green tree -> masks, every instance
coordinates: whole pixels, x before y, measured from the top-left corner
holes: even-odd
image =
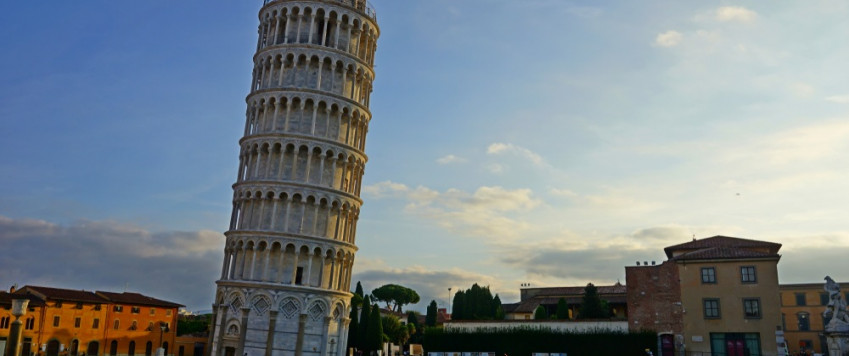
[[[420,302],[420,297],[416,291],[406,287],[394,284],[386,284],[372,291],[371,295],[375,301],[380,301],[386,303],[386,308],[401,313],[402,311],[402,306],[408,304],[414,304]]]
[[[423,333],[424,328],[419,324],[419,312],[409,311],[407,315],[407,324],[408,328],[412,328],[410,334],[410,343],[421,343],[421,340]]]
[[[380,311],[376,304],[371,309],[371,314],[369,318],[367,331],[365,351],[369,354],[376,351],[382,350],[384,335]]]
[[[501,305],[500,299],[497,295],[493,296],[488,286],[482,287],[476,283],[466,290],[459,290],[453,297],[452,320],[486,320],[495,319],[497,311]]]
[[[427,312],[425,320],[425,325],[431,327],[436,326],[437,320],[437,315],[438,311],[437,304],[433,299],[428,306],[427,308]]]
[[[578,319],[586,319],[609,318],[609,311],[603,307],[603,303],[598,294],[597,288],[592,283],[588,283],[584,290],[584,294],[582,298],[582,303],[579,310]]]
[[[349,315],[350,321],[348,332],[348,343],[347,348],[350,349],[354,348],[355,349],[359,348],[359,329],[358,304],[352,303],[351,311]]]
[[[467,314],[465,309],[466,293],[462,290],[460,290],[455,293],[453,298],[452,305],[451,316],[452,320],[462,320],[467,319]]]
[[[398,318],[390,315],[391,316],[383,316],[381,319],[383,332],[385,339],[389,341],[390,345],[393,344],[403,345],[408,337],[406,327],[403,326]]]
[[[504,320],[505,318],[505,313],[502,305],[498,305],[495,312],[494,319],[497,320]]]
[[[359,325],[359,329],[357,335],[357,341],[355,344],[357,348],[365,350],[367,342],[366,340],[368,335],[369,321],[371,310],[370,298],[366,295],[363,299],[363,303],[360,312]]]
[[[354,294],[356,294],[363,298],[364,295],[364,291],[362,286],[360,282],[358,281],[356,285]]]
[[[564,320],[568,319],[568,306],[565,299],[561,297],[558,301],[556,312],[556,318],[560,320]]]
[[[179,336],[189,334],[204,332],[208,330],[209,325],[211,318],[211,314],[204,314],[206,315],[192,316],[179,316],[177,322],[177,335]]]
[[[547,313],[545,308],[541,305],[535,309],[534,316],[534,320],[541,320],[548,319],[549,317]]]

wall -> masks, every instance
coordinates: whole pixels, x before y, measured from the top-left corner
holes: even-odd
[[[562,331],[570,331],[581,332],[599,329],[626,332],[628,331],[628,323],[624,321],[536,321],[532,320],[528,321],[515,321],[505,320],[503,321],[451,321],[444,324],[445,329],[463,330],[472,331],[482,329],[506,329],[522,327],[533,328],[541,328]]]
[[[667,261],[659,265],[647,266],[626,266],[626,277],[628,320],[629,329],[633,331],[644,330],[651,330],[660,333],[670,333],[679,334],[683,331],[682,316],[683,308],[681,304],[681,292],[678,274],[678,265],[673,262]]]

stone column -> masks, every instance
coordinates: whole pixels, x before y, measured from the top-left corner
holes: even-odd
[[[295,356],[301,356],[303,353],[303,343],[304,339],[305,327],[307,316],[307,314],[300,314],[299,317],[297,337],[296,341]]]
[[[236,350],[236,356],[244,355],[244,346],[246,339],[247,330],[248,324],[248,319],[250,310],[250,306],[246,304],[249,302],[245,300],[246,306],[243,306],[241,309],[240,332],[238,346]]]
[[[204,354],[206,356],[210,356],[214,355],[214,349],[216,344],[214,341],[215,337],[215,327],[217,322],[220,317],[218,311],[218,304],[214,303],[212,305],[212,319],[211,317],[212,323],[208,327],[208,334],[207,349]]]
[[[273,309],[268,312],[270,313],[269,318],[269,323],[267,337],[266,345],[265,356],[272,356],[272,352],[274,347],[275,333],[277,316],[279,311]]]

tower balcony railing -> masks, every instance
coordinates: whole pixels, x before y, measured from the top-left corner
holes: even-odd
[[[368,16],[374,20],[376,20],[376,12],[374,8],[370,2],[366,0],[324,0],[330,2],[335,2],[343,4],[354,8],[363,12]],[[263,5],[265,5],[276,2],[283,1],[285,0],[263,0]]]

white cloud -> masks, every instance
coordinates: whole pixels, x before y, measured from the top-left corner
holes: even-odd
[[[506,154],[508,153],[517,155],[526,159],[537,166],[547,166],[547,165],[542,157],[534,152],[526,148],[512,144],[498,143],[494,143],[487,147],[487,153],[493,155]]]
[[[655,46],[664,47],[673,47],[679,44],[683,40],[683,35],[679,32],[672,30],[661,33],[657,35],[654,42]]]
[[[457,189],[451,189],[441,192],[422,186],[412,189],[402,184],[387,181],[365,187],[364,191],[372,198],[398,198],[406,200],[405,211],[432,220],[444,228],[467,235],[479,237],[515,237],[522,230],[528,229],[532,224],[522,220],[521,214],[539,207],[543,202],[535,197],[530,189],[519,189],[511,190],[496,186],[481,186],[471,193]]]
[[[846,95],[837,95],[826,97],[825,100],[830,102],[842,104],[849,104],[849,94],[844,94]]]
[[[224,236],[220,233],[206,230],[154,232],[129,224],[112,221],[100,221],[82,220],[65,226],[41,220],[15,219],[0,216],[0,259],[0,285],[10,285],[14,283],[55,286],[61,288],[120,291],[128,284],[130,290],[187,305],[191,310],[206,309],[213,298],[214,282],[223,260]],[[21,256],[37,257],[38,263],[28,263],[24,269],[18,266]]]
[[[490,171],[491,173],[495,174],[499,174],[504,173],[505,169],[506,170],[504,166],[500,164],[494,163],[495,164],[490,164],[486,166],[486,169]]]
[[[731,6],[725,6],[717,9],[715,18],[719,21],[726,22],[732,21],[745,22],[750,22],[757,18],[757,14],[753,11],[749,10],[743,7]]]
[[[566,198],[573,198],[578,196],[578,194],[571,190],[567,189],[565,189],[551,188],[550,190],[549,188],[549,193],[555,196]]]
[[[445,164],[458,163],[462,163],[466,162],[466,159],[451,154],[444,156],[436,160],[437,163],[445,165]]]
[[[431,300],[435,300],[440,307],[447,307],[448,287],[452,287],[455,292],[460,289],[466,289],[475,283],[484,286],[489,286],[493,294],[497,294],[504,300],[506,294],[510,300],[516,295],[516,290],[505,289],[510,287],[507,282],[494,276],[472,272],[457,268],[451,268],[447,270],[437,270],[429,266],[413,266],[402,268],[393,268],[389,266],[377,266],[373,264],[368,264],[374,268],[366,268],[361,270],[360,260],[358,259],[352,279],[352,285],[361,282],[365,293],[369,293],[374,289],[383,285],[391,283],[403,285],[416,291],[420,296],[420,302],[413,305],[405,306],[405,310],[418,310],[423,312]]]
[[[810,85],[805,83],[798,82],[790,85],[790,88],[794,95],[801,98],[810,97],[815,91],[814,87]]]
[[[375,199],[379,199],[389,197],[395,197],[409,191],[409,187],[403,184],[390,181],[384,181],[372,185],[364,186],[362,190],[364,196]]]

